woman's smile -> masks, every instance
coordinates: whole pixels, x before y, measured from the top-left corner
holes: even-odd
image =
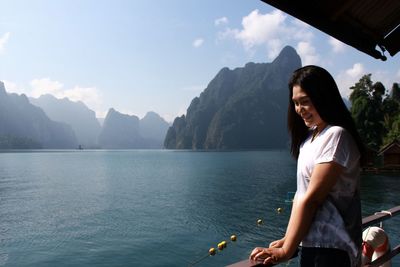
[[[325,122],[322,120],[314,106],[309,97],[306,93],[301,87],[296,85],[297,86],[293,86],[293,95],[292,100],[295,107],[295,110],[298,115],[302,118],[306,126],[310,128],[316,126],[319,128],[324,126]]]

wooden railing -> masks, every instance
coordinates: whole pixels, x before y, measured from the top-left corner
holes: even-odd
[[[362,219],[363,229],[368,227],[382,222],[396,215],[400,214],[400,206],[396,206],[386,211],[377,212],[374,214],[366,217]],[[363,267],[377,267],[381,265],[400,253],[400,244],[395,247],[395,248],[388,252],[384,255]],[[265,265],[260,261],[255,261],[247,259],[227,266],[228,267],[261,267],[274,266],[274,264]],[[293,257],[297,257],[297,252]]]
[[[362,219],[363,228],[366,228],[370,226],[391,218],[392,217],[396,215],[400,214],[400,206],[396,206],[386,211],[377,212],[373,215],[371,215]]]

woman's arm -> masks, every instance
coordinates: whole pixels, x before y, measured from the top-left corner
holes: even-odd
[[[291,221],[293,220],[291,220],[294,208],[296,205],[296,194],[295,197],[294,197],[291,211],[291,215],[290,215],[288,224],[285,235],[284,237],[278,240],[276,240],[270,243],[269,246],[271,248],[278,248],[282,247],[285,241],[286,235],[287,232],[290,227]]]
[[[258,248],[254,249],[250,257],[252,259],[265,258],[264,263],[275,263],[288,260],[295,252],[299,244],[309,230],[318,207],[322,204],[337,181],[339,176],[343,169],[343,167],[335,162],[328,162],[315,165],[308,188],[304,196],[297,196],[296,200],[293,205],[292,211],[285,237],[284,245],[280,248]]]
[[[292,220],[288,228],[284,246],[282,247],[288,254],[292,255],[295,251],[301,241],[307,233],[310,227],[317,209],[322,204],[333,187],[336,183],[343,167],[335,162],[331,162],[327,163],[323,163],[315,165],[308,188],[304,196],[297,199],[296,206],[290,220]]]

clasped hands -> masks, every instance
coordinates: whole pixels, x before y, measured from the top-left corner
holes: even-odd
[[[258,247],[257,247],[251,252],[250,256],[250,260],[259,260],[259,259],[263,260],[263,264],[270,264],[270,263],[274,264],[286,261],[290,258],[290,255],[287,255],[287,254],[283,247],[284,242],[284,238],[279,240],[274,241],[270,244],[268,248]]]

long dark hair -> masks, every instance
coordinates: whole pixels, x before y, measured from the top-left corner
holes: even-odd
[[[349,111],[345,105],[335,81],[328,71],[318,66],[309,65],[298,69],[294,72],[288,84],[289,88],[288,124],[288,128],[291,135],[291,154],[297,159],[299,155],[300,147],[302,143],[309,135],[309,130],[300,116],[296,113],[294,104],[292,100],[293,94],[293,86],[300,86],[310,99],[316,110],[323,121],[330,125],[340,126],[348,131],[355,140],[361,156],[361,162],[363,162],[365,149],[357,130],[354,122]]]

